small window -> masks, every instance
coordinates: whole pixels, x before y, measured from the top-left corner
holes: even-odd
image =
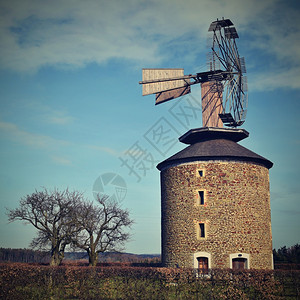
[[[199,203],[200,205],[204,205],[204,191],[198,191],[199,195]]]
[[[198,272],[201,273],[207,274],[208,272],[208,258],[206,257],[197,257],[198,267]]]
[[[199,223],[199,237],[201,238],[205,238],[205,224],[203,223]]]
[[[202,170],[198,170],[198,173],[200,177],[203,177],[204,175],[204,171]]]

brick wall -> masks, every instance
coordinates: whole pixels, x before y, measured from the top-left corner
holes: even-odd
[[[241,253],[248,255],[251,269],[272,269],[272,246],[269,187],[269,172],[266,167],[247,162],[236,162],[208,161],[202,162],[187,163],[167,168],[161,172],[162,214],[162,258],[165,266],[174,267],[194,267],[194,252],[208,252],[211,256],[209,268],[230,268],[230,254]],[[205,223],[205,238],[199,237],[199,223]],[[204,205],[200,204],[198,191],[204,191]],[[198,170],[203,170],[203,176],[199,177]]]

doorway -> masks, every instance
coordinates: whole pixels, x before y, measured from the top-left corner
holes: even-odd
[[[232,269],[235,271],[242,271],[246,269],[247,269],[247,259],[245,258],[233,258],[232,261]]]

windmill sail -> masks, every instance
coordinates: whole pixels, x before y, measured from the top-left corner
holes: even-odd
[[[143,95],[156,94],[156,104],[159,104],[169,100],[177,98],[190,92],[189,82],[190,82],[189,78],[184,78],[184,69],[180,68],[174,69],[142,69],[143,87]]]
[[[156,98],[155,105],[160,104],[167,101],[180,97],[187,94],[191,92],[191,90],[190,85],[187,85],[187,86],[179,88],[177,88],[173,90],[165,91],[157,93],[156,94]]]

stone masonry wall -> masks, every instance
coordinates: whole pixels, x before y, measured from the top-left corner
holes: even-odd
[[[272,245],[269,184],[269,172],[266,167],[247,162],[206,161],[202,162],[187,163],[171,167],[161,172],[162,214],[162,259],[165,266],[174,267],[194,267],[194,253],[202,251],[210,253],[211,257],[210,268],[230,268],[230,254],[239,253],[249,254],[250,269],[272,269]],[[205,238],[199,237],[199,223],[205,223]],[[204,205],[200,204],[198,191],[204,191]],[[203,170],[203,177],[199,175],[198,170]]]

